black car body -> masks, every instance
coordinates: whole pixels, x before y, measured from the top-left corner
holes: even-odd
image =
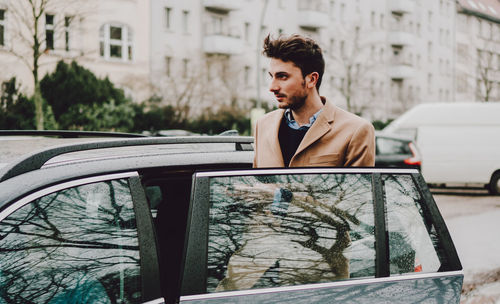
[[[459,303],[463,278],[462,268],[452,241],[427,186],[416,169],[343,168],[251,169],[253,156],[252,137],[203,136],[191,137],[117,139],[59,146],[28,155],[0,169],[0,303],[66,303],[78,300],[97,303],[244,303],[308,303],[357,302],[384,303],[388,301],[411,303],[431,301],[438,303]]]

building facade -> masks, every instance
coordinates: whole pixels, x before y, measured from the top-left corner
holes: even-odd
[[[148,97],[151,91],[149,71],[151,54],[150,23],[144,21],[149,20],[151,9],[148,1],[121,0],[109,0],[105,1],[93,0],[82,1],[74,0],[49,0],[45,1],[9,0],[0,0],[0,66],[2,71],[0,81],[6,81],[15,75],[23,90],[33,93],[34,85],[34,70],[38,70],[38,77],[40,81],[46,73],[52,72],[59,60],[76,61],[93,72],[99,77],[108,77],[119,87],[124,89],[126,94],[135,99],[143,99]],[[34,63],[34,57],[38,57],[38,62]]]
[[[395,117],[417,103],[443,101],[500,101],[500,95],[500,37],[500,2],[496,0],[233,0],[138,0],[76,1],[78,10],[67,5],[70,1],[52,0],[55,6],[47,11],[40,22],[45,43],[54,44],[44,49],[42,74],[52,70],[58,59],[74,59],[100,76],[107,76],[137,101],[153,98],[183,109],[191,116],[223,105],[249,109],[263,103],[273,106],[273,97],[268,91],[268,59],[260,55],[264,36],[297,33],[314,38],[324,50],[326,66],[320,93],[340,106],[370,119],[386,119]],[[0,64],[4,67],[1,81],[15,75],[25,83],[30,83],[30,69],[22,67],[21,60],[12,53],[22,54],[16,44],[12,4],[20,0],[0,0]]]

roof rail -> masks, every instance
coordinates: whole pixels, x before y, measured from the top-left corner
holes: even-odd
[[[4,181],[13,177],[35,170],[39,169],[50,159],[63,154],[74,152],[98,149],[133,146],[171,144],[220,143],[234,143],[236,151],[253,151],[253,137],[235,136],[189,136],[187,137],[148,137],[110,140],[108,141],[100,141],[72,144],[53,147],[31,153],[23,157],[18,161],[3,167],[0,171],[0,182]]]
[[[147,137],[146,135],[135,133],[108,132],[94,131],[82,131],[60,130],[0,130],[0,136],[50,136],[62,138],[70,138],[93,137],[99,137],[122,138]]]

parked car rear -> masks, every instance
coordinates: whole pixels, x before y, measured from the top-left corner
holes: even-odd
[[[412,139],[402,136],[376,132],[376,156],[375,167],[409,168],[421,170],[421,156],[416,144]]]

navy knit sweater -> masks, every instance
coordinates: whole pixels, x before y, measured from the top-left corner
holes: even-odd
[[[285,117],[282,118],[280,126],[278,137],[284,161],[285,167],[289,167],[290,162],[297,149],[306,133],[309,128],[302,128],[298,130],[290,128],[288,125]]]

